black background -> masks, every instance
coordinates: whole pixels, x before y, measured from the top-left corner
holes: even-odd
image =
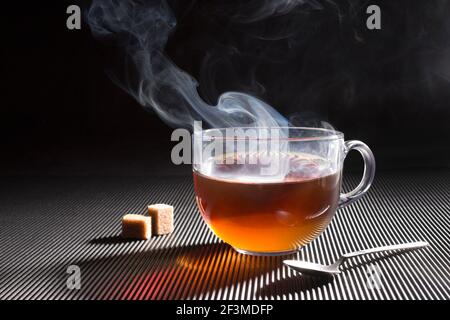
[[[244,23],[235,18],[247,12],[243,1],[215,1],[171,1],[179,24],[167,46],[167,53],[178,65],[199,80],[199,92],[206,101],[213,104],[222,91],[235,90],[250,93],[268,102],[284,114],[310,124],[323,119],[345,134],[347,139],[358,139],[367,143],[374,151],[379,171],[449,168],[450,112],[450,6],[448,1],[336,1],[337,7],[326,3],[321,11],[300,7],[286,15],[255,23]],[[0,173],[4,175],[112,175],[175,174],[189,172],[189,166],[176,167],[170,163],[170,151],[174,143],[170,141],[171,128],[143,108],[109,79],[104,70],[120,61],[120,51],[112,44],[100,43],[93,39],[86,23],[79,32],[66,29],[66,9],[69,4],[79,4],[85,11],[90,1],[36,1],[32,2],[9,2],[1,6],[2,36],[2,97],[0,111],[1,162]],[[367,4],[378,3],[382,10],[382,30],[370,31],[365,26]],[[361,170],[359,157],[353,154],[345,165],[348,170]]]

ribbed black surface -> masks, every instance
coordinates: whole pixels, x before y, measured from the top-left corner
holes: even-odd
[[[218,241],[203,222],[195,207],[191,178],[97,178],[87,177],[65,178],[2,178],[0,182],[0,299],[170,299],[174,298],[211,299],[450,299],[450,174],[446,172],[428,173],[378,175],[371,191],[364,199],[339,211],[331,224],[321,236],[298,253],[297,257],[315,262],[330,263],[344,252],[377,246],[422,240],[431,242],[430,248],[394,255],[375,254],[369,257],[356,258],[345,264],[345,271],[331,280],[320,280],[298,276],[281,265],[281,258],[262,258],[240,255]],[[147,203],[166,202],[176,206],[176,232],[169,236],[154,238],[150,241],[124,241],[119,238],[121,216],[126,213],[144,213]],[[80,290],[69,290],[66,286],[68,265],[78,265],[82,273]],[[368,285],[369,265],[379,268],[381,288],[373,289]],[[357,182],[357,177],[348,177],[346,186]]]

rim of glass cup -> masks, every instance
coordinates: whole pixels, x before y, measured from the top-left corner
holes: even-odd
[[[197,133],[209,133],[214,131],[218,131],[222,132],[228,129],[268,129],[266,130],[275,129],[302,130],[307,131],[317,131],[322,132],[330,134],[326,136],[298,137],[280,137],[276,140],[291,141],[306,141],[329,140],[333,140],[344,139],[344,134],[340,131],[322,128],[308,127],[224,127],[222,128],[214,128],[202,130]],[[248,136],[241,138],[237,137],[217,136],[212,135],[209,137],[219,140],[271,140],[276,139],[270,137],[266,138],[256,137],[257,138],[248,137]]]

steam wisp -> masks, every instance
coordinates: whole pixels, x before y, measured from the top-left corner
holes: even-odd
[[[167,2],[163,0],[139,1],[94,0],[88,14],[88,22],[94,35],[99,38],[114,38],[123,46],[127,53],[125,80],[116,80],[123,89],[127,91],[141,104],[146,108],[151,108],[168,124],[174,127],[192,127],[194,120],[202,120],[214,128],[247,126],[260,127],[283,127],[288,125],[288,121],[273,108],[264,102],[245,93],[233,92],[226,92],[220,96],[216,105],[209,105],[200,97],[197,91],[198,84],[195,79],[175,65],[164,53],[164,49],[170,34],[176,26],[176,20]],[[299,1],[288,1],[292,3],[282,10],[286,10]]]

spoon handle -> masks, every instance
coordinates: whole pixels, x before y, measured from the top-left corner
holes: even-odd
[[[428,242],[425,242],[421,241],[419,242],[415,242],[396,245],[385,246],[374,248],[359,251],[348,253],[343,255],[343,258],[350,258],[362,255],[380,252],[396,250],[415,249],[425,247],[429,245]]]

